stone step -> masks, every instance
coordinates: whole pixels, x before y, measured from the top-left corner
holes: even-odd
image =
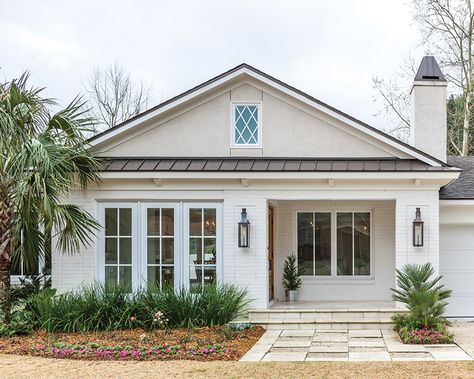
[[[332,330],[364,329],[368,330],[381,329],[387,330],[393,328],[393,323],[391,319],[377,319],[369,320],[351,319],[329,320],[282,320],[269,319],[265,320],[260,320],[251,323],[264,327],[266,329],[309,329]]]
[[[252,310],[248,312],[248,315],[250,322],[258,322],[262,320],[271,320],[292,321],[301,320],[299,321],[310,320],[315,321],[348,320],[370,321],[382,319],[390,319],[394,314],[407,312],[404,310],[391,309],[385,310],[349,310],[293,310],[275,310],[267,309],[265,310]]]
[[[319,329],[390,329],[394,326],[391,318],[394,314],[407,312],[407,310],[394,308],[382,309],[368,309],[359,309],[268,309],[252,310],[248,312],[249,322],[262,326],[268,329],[281,329],[283,328],[296,329],[312,328]]]

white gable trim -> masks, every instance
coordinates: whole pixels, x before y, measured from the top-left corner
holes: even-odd
[[[208,84],[196,87],[196,90],[192,90],[188,93],[173,100],[166,104],[135,118],[130,121],[116,127],[108,132],[98,136],[90,141],[90,146],[96,146],[104,142],[128,131],[138,125],[156,117],[172,109],[222,85],[240,76],[247,75],[268,85],[342,122],[353,127],[358,130],[413,157],[433,166],[441,166],[440,162],[435,158],[418,151],[416,149],[406,145],[393,139],[381,132],[376,131],[337,112],[324,105],[317,102],[285,86],[270,78],[260,74],[244,64],[244,66],[228,73],[215,80],[211,80]]]

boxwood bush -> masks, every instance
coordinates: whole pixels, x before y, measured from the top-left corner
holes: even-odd
[[[143,290],[130,294],[123,288],[108,289],[102,285],[98,284],[90,286],[84,286],[78,290],[57,295],[53,295],[47,291],[40,293],[32,298],[30,304],[32,314],[39,327],[50,332],[69,332],[102,331],[138,328],[152,329],[157,328],[196,327],[224,325],[243,314],[249,302],[245,290],[229,284],[221,285],[213,284],[191,291],[184,288],[179,289],[169,288]]]

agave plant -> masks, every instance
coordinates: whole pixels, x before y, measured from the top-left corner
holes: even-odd
[[[392,290],[392,296],[394,300],[405,304],[410,312],[411,318],[415,320],[422,326],[428,328],[435,326],[442,318],[447,305],[447,300],[450,296],[452,291],[446,288],[439,282],[443,277],[435,275],[435,271],[430,262],[422,265],[410,264],[405,265],[401,270],[396,270],[397,276],[397,288]]]
[[[66,107],[55,114],[51,113],[51,108],[56,105],[54,101],[41,96],[42,89],[28,88],[28,74],[24,74],[18,79],[0,85],[0,309],[5,323],[9,323],[11,310],[10,289],[10,273],[13,259],[21,259],[28,270],[37,262],[40,254],[49,254],[49,246],[52,236],[57,242],[57,246],[60,251],[75,253],[80,245],[87,244],[92,240],[94,230],[98,228],[96,220],[88,213],[76,205],[63,202],[72,188],[84,187],[92,181],[98,180],[99,160],[89,151],[86,135],[92,128],[93,120],[85,116],[84,104],[78,97]]]

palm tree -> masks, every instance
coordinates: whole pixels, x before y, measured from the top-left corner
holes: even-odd
[[[63,203],[70,190],[77,188],[85,188],[90,182],[99,180],[98,171],[100,162],[88,149],[86,135],[92,127],[92,120],[84,116],[83,103],[78,97],[64,109],[54,114],[50,114],[50,108],[57,105],[53,100],[41,97],[41,89],[27,88],[28,73],[24,73],[20,78],[0,85],[0,285],[0,311],[6,324],[10,321],[11,313],[10,288],[10,273],[13,259],[21,259],[28,269],[34,266],[41,254],[49,254],[48,245],[51,237],[61,252],[74,253],[81,246],[90,243],[98,226],[96,220],[84,210],[75,205]]]

